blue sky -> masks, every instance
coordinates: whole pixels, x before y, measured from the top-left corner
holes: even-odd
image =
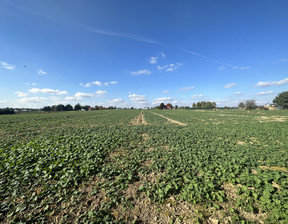
[[[162,102],[181,106],[204,100],[215,101],[218,106],[236,106],[242,101],[254,98],[259,105],[270,103],[277,94],[288,89],[288,0],[244,0],[240,1],[222,0],[184,0],[180,1],[148,0],[144,1],[134,0],[60,0],[24,0],[0,0],[0,107],[22,107],[39,108],[46,105],[65,104],[81,104],[126,107],[149,107],[158,105]]]

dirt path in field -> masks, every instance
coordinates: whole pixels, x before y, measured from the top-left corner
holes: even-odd
[[[157,113],[151,112],[154,114],[164,118],[168,120],[168,122],[176,124],[183,126],[186,126],[188,124],[184,123],[183,123],[179,121],[174,120],[164,116]]]
[[[141,111],[140,115],[134,118],[131,122],[131,124],[136,125],[145,125],[149,124],[145,121],[143,111]]]

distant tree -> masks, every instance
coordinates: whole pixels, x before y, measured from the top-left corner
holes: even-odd
[[[5,114],[15,114],[15,112],[13,108],[8,108],[8,107],[4,109],[0,109],[0,115]]]
[[[253,99],[249,99],[251,100],[247,100],[245,103],[247,111],[248,110],[252,110],[256,109],[257,105],[256,106],[256,101]]]
[[[81,106],[81,109],[85,109],[83,110],[87,111],[91,108],[90,107],[89,105],[84,105],[86,106]]]
[[[165,107],[164,103],[161,103],[159,107],[159,109],[163,110],[164,106]]]
[[[82,109],[81,105],[79,103],[75,105],[74,108],[75,111],[80,110]]]
[[[73,111],[73,107],[69,104],[68,103],[65,107],[65,111]]]
[[[196,104],[194,102],[192,105],[192,108],[196,108]]]
[[[52,110],[51,106],[46,106],[42,108],[42,111],[47,111],[45,112],[49,111],[53,111]]]
[[[51,107],[51,111],[57,111],[57,107],[58,106],[54,105]]]
[[[65,111],[65,106],[62,104],[60,104],[56,106],[56,110],[59,111]]]
[[[238,104],[238,108],[241,109],[245,109],[246,106],[244,102],[241,102]]]
[[[175,109],[178,109],[179,108],[178,105],[175,105]]]
[[[284,109],[288,109],[288,91],[284,91],[286,92],[279,93],[273,100],[273,103],[277,105],[275,106],[280,106]]]

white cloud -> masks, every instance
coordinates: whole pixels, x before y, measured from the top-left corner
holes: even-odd
[[[269,91],[265,92],[259,92],[255,95],[266,95],[273,94],[273,91]]]
[[[91,84],[99,86],[102,86],[102,83],[99,81],[93,81],[95,82],[91,82]]]
[[[234,92],[235,95],[243,95],[243,93],[241,92]]]
[[[201,94],[197,95],[194,95],[190,98],[195,99],[199,99],[203,97],[203,95]]]
[[[160,58],[157,57],[150,57],[149,62],[151,64],[156,64],[158,59]]]
[[[247,70],[251,68],[250,66],[242,66],[238,68],[241,70]]]
[[[107,100],[108,103],[123,103],[124,101],[124,100],[120,98],[118,98],[111,100]]]
[[[87,84],[80,83],[81,86],[87,87],[91,87],[91,83],[85,83]]]
[[[4,68],[8,70],[14,70],[15,68],[15,66],[13,65],[11,65],[3,61],[0,61],[0,63],[2,66]]]
[[[29,90],[27,90],[31,93],[39,93],[48,94],[63,95],[68,94],[68,92],[67,91],[63,91],[51,89],[45,88],[41,89],[37,88],[33,88]]]
[[[176,64],[170,64],[162,66],[157,66],[157,68],[159,71],[164,70],[168,72],[168,71],[171,72],[175,71],[177,69],[182,66],[182,64],[177,62]]]
[[[165,53],[161,52],[162,59],[163,58],[167,57],[166,56]]]
[[[158,98],[155,98],[154,101],[170,101],[174,98],[170,97],[162,97]]]
[[[235,83],[231,83],[227,84],[223,87],[226,88],[230,88],[235,86],[237,84]]]
[[[25,82],[25,85],[30,85],[34,86],[39,85],[37,83],[33,83]]]
[[[95,96],[99,97],[105,95],[107,92],[103,90],[98,90],[94,93],[97,94]]]
[[[170,97],[162,97],[158,98],[155,98],[153,102],[152,101],[152,105],[156,105],[161,103],[168,104],[166,103],[171,103],[175,104],[176,102],[174,98]]]
[[[39,69],[38,72],[39,75],[46,75],[48,73],[46,72],[41,69]]]
[[[112,81],[103,83],[100,81],[92,81],[94,82],[85,83],[87,84],[80,83],[80,85],[86,87],[90,87],[94,85],[99,86],[109,86],[110,84],[113,85],[118,83],[118,81]]]
[[[235,66],[231,67],[235,70],[239,70],[237,69],[242,70],[247,70],[251,68],[250,66]]]
[[[131,101],[138,102],[138,103],[145,102],[146,104],[147,99],[146,95],[141,95],[131,94],[127,97],[129,97]]]
[[[75,98],[77,99],[90,98],[91,98],[95,95],[91,93],[86,93],[78,92],[75,94]]]
[[[28,93],[22,92],[18,92],[20,91],[14,93],[16,94],[20,97],[24,97],[28,96]]]
[[[163,90],[162,93],[170,93],[170,91],[168,90]]]
[[[263,87],[276,86],[280,86],[288,83],[288,78],[285,79],[277,81],[269,81],[263,82],[261,81],[256,84],[254,85],[258,87]]]
[[[140,75],[144,75],[142,74],[147,75],[151,74],[151,71],[144,69],[143,70],[133,71],[132,70],[131,74],[136,76]]]
[[[48,98],[42,97],[24,97],[26,98],[22,98],[18,100],[19,102],[24,103],[28,103],[41,102],[49,100]]]
[[[192,87],[183,87],[178,90],[180,92],[186,91],[184,92],[194,89],[194,86],[190,86]]]

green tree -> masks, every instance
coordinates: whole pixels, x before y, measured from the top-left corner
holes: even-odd
[[[79,103],[75,105],[74,108],[75,111],[80,110],[82,109],[80,108],[82,108],[80,104]]]
[[[51,106],[45,106],[45,108],[44,106],[42,110],[45,111],[51,111],[52,110]]]
[[[241,109],[245,109],[246,105],[245,106],[244,102],[240,102],[238,105],[238,108]]]
[[[57,107],[57,111],[65,111],[65,106],[62,104],[58,104],[60,105],[57,105],[56,109]]]
[[[72,111],[73,109],[73,107],[69,104],[68,103],[65,107],[65,111]]]
[[[165,106],[164,103],[161,103],[159,107],[159,109],[163,110],[164,106]]]
[[[288,91],[283,92],[279,93],[273,100],[273,103],[277,105],[275,106],[279,106],[283,108],[284,109],[288,109]]]
[[[249,99],[251,100],[247,100],[245,103],[247,111],[248,110],[252,110],[256,109],[257,105],[256,106],[256,101],[253,99]]]

